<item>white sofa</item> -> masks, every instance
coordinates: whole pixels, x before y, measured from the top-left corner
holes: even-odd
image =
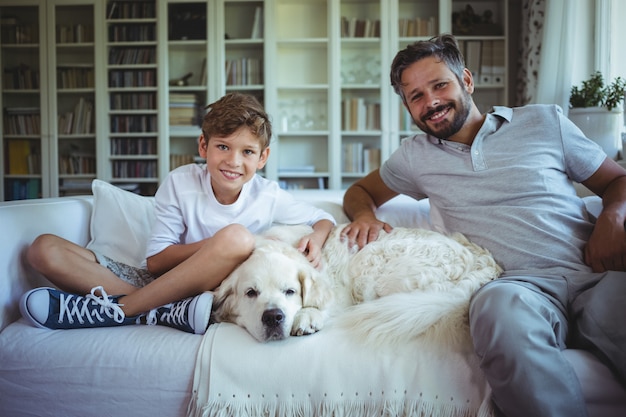
[[[398,346],[388,352],[370,351],[331,327],[315,335],[264,344],[257,343],[245,331],[231,324],[211,325],[205,337],[185,333],[161,326],[130,326],[114,328],[54,331],[32,327],[19,317],[18,300],[29,288],[50,284],[24,262],[24,250],[39,233],[55,233],[82,245],[93,243],[93,233],[104,228],[119,229],[119,210],[135,207],[131,214],[143,218],[146,214],[133,202],[116,201],[114,195],[105,205],[92,196],[58,198],[0,203],[0,416],[12,417],[31,416],[131,416],[136,417],[202,415],[253,415],[290,416],[299,412],[303,415],[381,415],[381,410],[388,410],[386,415],[489,416],[488,388],[475,370],[471,352],[448,352],[444,346]],[[626,416],[626,391],[613,379],[609,370],[584,351],[567,350],[567,355],[581,380],[591,416]],[[382,207],[378,213],[392,224],[428,226],[428,206],[426,201],[418,202],[400,196]],[[336,215],[340,222],[346,220],[341,209],[341,191],[296,192],[297,197],[313,202]],[[122,230],[126,244],[138,246]],[[97,216],[94,207],[102,207]]]

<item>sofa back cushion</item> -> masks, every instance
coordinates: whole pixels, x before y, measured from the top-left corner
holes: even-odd
[[[92,190],[94,198],[94,207],[90,227],[91,239],[87,246],[88,249],[101,253],[115,260],[134,266],[141,266],[145,259],[147,243],[150,236],[154,219],[154,198],[141,196],[97,179],[92,182]]]

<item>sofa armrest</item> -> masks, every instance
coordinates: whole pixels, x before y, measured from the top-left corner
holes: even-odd
[[[84,245],[89,241],[89,227],[93,201],[89,198],[71,197],[16,201],[0,203],[0,229],[3,235],[0,245],[0,331],[19,317],[18,303],[22,294],[28,290],[35,287],[50,284],[47,280],[30,268],[24,260],[25,252],[28,247],[37,236],[46,233],[56,234],[76,243]]]

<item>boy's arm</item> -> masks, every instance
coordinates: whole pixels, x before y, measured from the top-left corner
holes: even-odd
[[[323,219],[317,222],[312,226],[314,231],[310,234],[303,237],[298,244],[297,249],[304,254],[312,265],[317,268],[321,265],[321,250],[334,225],[330,220]]]

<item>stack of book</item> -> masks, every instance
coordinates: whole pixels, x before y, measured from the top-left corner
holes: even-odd
[[[366,146],[360,142],[353,142],[351,143],[344,143],[343,148],[342,171],[346,173],[353,173],[366,174],[380,167],[381,152],[379,148],[374,148]]]
[[[169,122],[170,126],[190,126],[198,124],[198,107],[195,94],[191,93],[169,93]]]
[[[344,99],[342,103],[342,129],[346,131],[380,130],[380,103],[374,102],[366,102],[365,98],[360,97]]]
[[[73,112],[67,112],[58,116],[58,134],[86,134],[93,133],[93,104],[81,97],[75,106]]]

